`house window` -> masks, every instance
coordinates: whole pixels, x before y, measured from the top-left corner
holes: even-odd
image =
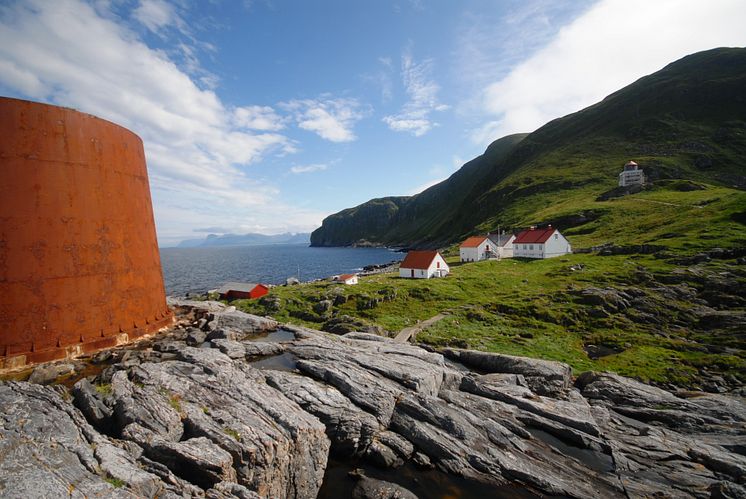
[[[525,243],[523,246],[523,250],[527,250],[527,246]]]
[[[534,248],[533,249],[533,244],[532,244],[530,245],[529,246],[529,250],[533,250]]]
[[[557,240],[558,238],[558,234],[554,234],[554,239]]]
[[[440,262],[438,262],[440,261],[436,262],[436,268],[438,268],[439,270],[440,266]]]

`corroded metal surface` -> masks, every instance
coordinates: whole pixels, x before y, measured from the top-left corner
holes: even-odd
[[[113,123],[71,109],[0,97],[0,173],[4,182],[0,200],[0,366],[0,370],[73,355],[122,343],[155,331],[172,322],[172,315],[166,303],[142,141],[137,135]]]

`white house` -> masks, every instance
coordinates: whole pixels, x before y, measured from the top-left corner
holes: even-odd
[[[513,256],[527,258],[549,258],[568,254],[572,252],[570,243],[565,238],[558,230],[549,225],[548,227],[539,229],[533,227],[518,234],[513,242]]]
[[[358,274],[344,274],[342,275],[334,276],[333,282],[339,283],[347,285],[354,285],[358,284]]]
[[[513,257],[514,247],[514,241],[516,237],[514,234],[507,234],[503,232],[502,234],[489,234],[488,236],[494,246],[493,250],[498,259],[503,258],[508,258]]]
[[[438,251],[409,251],[407,255],[400,265],[399,272],[400,277],[405,278],[420,278],[445,277],[450,271],[449,267]]]
[[[471,262],[478,261],[490,258],[493,254],[494,244],[487,236],[474,236],[468,238],[461,243],[460,248],[460,262]]]
[[[619,175],[618,186],[623,187],[633,185],[643,185],[645,182],[645,176],[643,171],[635,161],[629,161],[624,165],[624,169]]]

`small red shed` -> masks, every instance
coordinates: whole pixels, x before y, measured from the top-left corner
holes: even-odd
[[[230,300],[237,299],[255,299],[267,294],[269,290],[269,287],[263,284],[247,283],[233,282],[229,282],[220,287],[217,291],[219,293],[220,299]]]

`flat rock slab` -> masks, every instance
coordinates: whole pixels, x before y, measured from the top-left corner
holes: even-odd
[[[156,338],[151,348],[118,353],[96,379],[79,381],[69,397],[64,388],[3,381],[0,390],[0,495],[11,497],[57,496],[100,497],[270,497],[315,498],[323,479],[329,453],[394,469],[407,459],[451,474],[497,486],[513,483],[541,494],[583,498],[640,497],[746,497],[746,405],[740,396],[676,394],[610,373],[582,373],[573,386],[569,366],[561,363],[467,350],[446,349],[440,354],[366,333],[351,333],[342,337],[295,326],[285,326],[296,338],[282,343],[246,341],[258,331],[276,327],[276,323],[211,302],[179,303],[180,309],[190,311],[193,328]],[[394,483],[361,480],[355,494],[361,497],[410,497]],[[294,356],[295,366],[287,371],[253,369],[248,360],[277,354]]]

